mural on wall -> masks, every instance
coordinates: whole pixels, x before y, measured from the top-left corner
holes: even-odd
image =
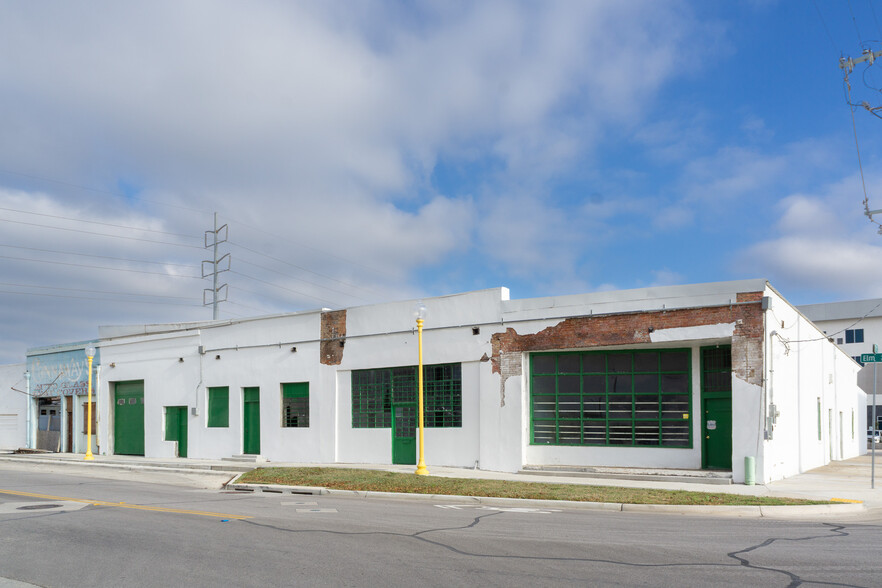
[[[49,397],[79,395],[86,395],[88,387],[88,363],[84,349],[73,350],[27,357],[27,368],[31,375],[31,395],[38,397]],[[93,361],[93,387],[95,382],[95,375],[94,371],[99,362],[98,352]]]

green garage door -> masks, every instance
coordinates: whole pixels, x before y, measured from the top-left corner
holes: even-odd
[[[144,383],[142,379],[138,381],[120,382],[115,383],[114,424],[114,454],[131,455],[144,455]]]

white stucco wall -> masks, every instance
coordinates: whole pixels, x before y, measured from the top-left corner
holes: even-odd
[[[771,302],[766,318],[766,406],[774,404],[777,410],[776,422],[771,426],[771,438],[764,442],[763,469],[758,468],[758,481],[766,482],[791,476],[826,464],[833,460],[846,459],[860,454],[865,441],[858,427],[865,397],[857,385],[858,366],[844,352],[828,341],[825,334],[790,305],[775,290],[767,289]],[[852,417],[856,424],[852,436]],[[820,431],[818,414],[820,405]]]
[[[27,446],[27,411],[28,403],[26,394],[18,391],[26,391],[26,381],[24,375],[26,368],[25,364],[0,365],[0,450],[10,450]]]
[[[758,482],[781,478],[828,463],[832,446],[834,460],[858,454],[864,437],[859,427],[851,437],[851,416],[863,399],[855,384],[857,366],[762,280],[510,301],[504,288],[429,299],[423,338],[424,364],[460,363],[462,368],[462,427],[424,430],[426,463],[516,472],[525,464],[549,464],[701,469],[702,445],[700,349],[706,346],[731,344],[736,324],[725,323],[654,330],[649,344],[602,349],[689,348],[692,360],[692,447],[682,448],[534,446],[530,444],[529,353],[521,354],[521,372],[505,381],[503,398],[501,375],[494,372],[492,336],[514,327],[519,335],[535,334],[572,316],[734,304],[739,291],[763,291],[772,300],[762,345],[766,372],[752,384],[733,376],[732,402],[733,422],[732,472],[735,482],[744,481],[744,456],[756,457]],[[309,463],[391,463],[391,429],[352,429],[351,380],[353,370],[417,365],[417,335],[412,312],[415,300],[347,309],[345,338],[340,365],[320,364],[321,311],[200,324],[102,329],[101,377],[96,386],[99,398],[99,442],[102,453],[113,453],[113,383],[143,379],[145,394],[145,454],[156,457],[174,456],[175,442],[164,441],[164,407],[187,406],[189,457],[215,459],[240,454],[243,448],[243,391],[247,386],[260,388],[261,454],[273,461]],[[310,427],[282,428],[281,383],[309,383]],[[207,428],[207,388],[229,387],[229,427]],[[768,403],[776,403],[779,413],[770,439],[764,439]],[[822,440],[817,440],[817,397],[822,401]],[[781,339],[789,341],[789,354]]]

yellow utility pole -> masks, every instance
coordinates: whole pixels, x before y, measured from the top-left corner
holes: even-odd
[[[419,456],[418,465],[415,473],[418,475],[428,475],[429,473],[425,466],[424,455],[424,397],[423,374],[422,333],[426,308],[424,304],[420,301],[415,309],[416,321],[418,332],[418,352],[419,356],[418,371],[418,404],[419,448]]]
[[[91,450],[92,422],[92,367],[93,361],[96,351],[94,347],[90,346],[85,350],[87,356],[88,368],[88,388],[87,411],[87,451],[84,460],[95,460]]]

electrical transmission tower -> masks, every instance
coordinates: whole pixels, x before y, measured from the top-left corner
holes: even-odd
[[[229,271],[231,259],[229,252],[219,257],[218,245],[227,241],[228,237],[228,228],[226,224],[218,228],[217,212],[214,212],[214,230],[205,231],[205,249],[213,248],[213,260],[202,260],[202,278],[211,276],[213,284],[211,288],[204,289],[203,298],[203,306],[211,305],[213,309],[213,319],[218,320],[218,304],[227,300],[227,294],[228,288],[227,284],[218,285],[218,277],[221,272]],[[210,271],[206,271],[206,264],[209,264]]]

